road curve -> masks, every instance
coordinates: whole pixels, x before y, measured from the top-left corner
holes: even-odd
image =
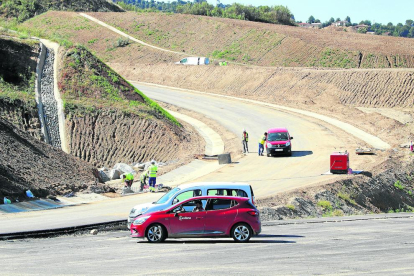
[[[152,99],[171,104],[200,113],[218,122],[232,132],[239,136],[244,128],[249,132],[250,138],[249,148],[251,152],[237,164],[231,164],[196,181],[236,181],[247,182],[253,185],[256,196],[262,197],[280,192],[315,184],[337,177],[321,175],[329,170],[329,156],[331,152],[340,149],[353,149],[360,141],[337,130],[328,124],[325,125],[269,107],[260,106],[250,103],[225,98],[179,90],[150,86],[132,82],[135,86]],[[258,149],[258,139],[268,129],[274,127],[287,127],[290,133],[294,137],[292,145],[293,153],[292,157],[269,158],[264,156],[259,157],[257,153]],[[352,164],[359,165],[358,169],[363,169],[363,164],[367,160],[359,159]]]

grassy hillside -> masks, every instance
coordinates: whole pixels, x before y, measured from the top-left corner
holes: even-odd
[[[130,84],[118,74],[102,62],[82,46],[76,46],[68,50],[64,55],[62,62],[62,66],[59,78],[58,86],[65,104],[66,113],[70,113],[72,109],[79,105],[92,109],[105,107],[106,108],[116,108],[129,113],[134,113],[145,117],[155,112],[163,117],[165,117],[175,124],[180,125],[178,121],[156,103],[147,97],[140,91]]]
[[[389,37],[373,36],[330,30],[321,30],[259,23],[236,20],[177,14],[149,13],[139,13],[129,12],[122,15],[114,13],[96,13],[91,15],[133,36],[152,44],[169,49],[190,54],[201,55],[243,63],[265,66],[333,67],[342,68],[377,68],[414,67],[414,41],[409,39]]]

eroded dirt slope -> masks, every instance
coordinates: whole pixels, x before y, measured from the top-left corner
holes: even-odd
[[[59,193],[68,190],[85,189],[90,185],[95,183],[96,170],[89,164],[50,146],[34,138],[25,132],[18,129],[10,123],[0,117],[0,198],[7,196],[12,199],[23,198],[25,190],[29,189],[37,196],[45,196],[51,193]]]
[[[69,117],[66,121],[68,139],[71,153],[76,156],[97,166],[105,166],[110,167],[119,162],[129,163],[136,162],[145,162],[153,159],[163,162],[171,161],[180,162],[192,157],[192,153],[199,150],[197,147],[198,136],[194,133],[183,128],[169,124],[156,116],[146,117],[131,113],[124,113],[120,111],[100,109],[90,113],[68,113]]]

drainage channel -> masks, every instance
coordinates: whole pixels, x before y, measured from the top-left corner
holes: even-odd
[[[8,233],[0,234],[0,240],[11,240],[33,238],[49,238],[61,236],[65,235],[82,234],[87,234],[89,230],[96,229],[102,231],[108,231],[127,230],[127,220],[117,220],[113,221],[104,223],[91,224],[80,226],[66,227],[47,230],[30,231],[24,232]]]
[[[43,113],[45,126],[45,136],[47,136],[49,144],[57,148],[62,148],[61,143],[59,128],[58,109],[57,102],[54,95],[54,68],[55,54],[53,49],[49,49],[42,44],[45,49],[45,58],[42,70],[40,75],[40,79],[39,100],[43,109]]]

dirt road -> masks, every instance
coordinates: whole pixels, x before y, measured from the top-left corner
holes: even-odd
[[[329,156],[331,152],[339,150],[353,150],[362,142],[348,134],[328,124],[324,125],[320,122],[313,119],[275,110],[269,107],[264,107],[235,100],[231,100],[187,92],[144,85],[135,83],[138,88],[154,100],[176,105],[189,110],[200,113],[218,122],[232,132],[240,136],[244,128],[248,131],[250,136],[249,149],[250,153],[244,158],[240,159],[238,163],[229,165],[213,173],[196,180],[199,181],[234,181],[247,182],[253,185],[256,197],[262,197],[276,193],[320,183],[344,176],[331,176],[321,175],[329,170]],[[287,127],[290,133],[294,137],[292,145],[293,157],[283,157],[269,158],[265,156],[258,156],[258,140],[264,132],[273,127]],[[375,157],[358,157],[351,155],[351,168],[367,170],[370,164],[375,162]]]

